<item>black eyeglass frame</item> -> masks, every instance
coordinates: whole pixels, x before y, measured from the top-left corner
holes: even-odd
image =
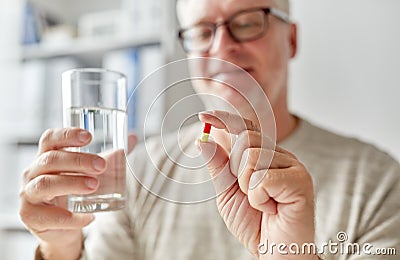
[[[201,23],[201,25],[208,25],[212,30],[212,38],[208,47],[203,50],[199,51],[195,51],[186,49],[185,47],[183,34],[187,31],[192,29],[198,25],[186,28],[183,28],[178,31],[178,38],[185,52],[189,53],[194,52],[198,52],[203,53],[209,51],[214,41],[214,37],[216,33],[217,28],[221,26],[225,26],[231,38],[236,42],[243,42],[255,40],[262,37],[268,31],[268,26],[264,26],[264,30],[259,34],[253,37],[244,39],[238,39],[232,32],[230,26],[231,21],[241,14],[251,12],[259,11],[263,11],[264,15],[265,23],[267,23],[267,19],[268,15],[272,15],[282,21],[286,23],[291,23],[289,15],[283,11],[275,8],[271,8],[267,7],[268,8],[254,8],[250,9],[242,10],[234,14],[226,20],[218,23],[214,23],[208,22]]]

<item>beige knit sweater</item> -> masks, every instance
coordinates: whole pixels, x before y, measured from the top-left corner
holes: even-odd
[[[149,259],[153,260],[226,259],[251,259],[249,253],[228,231],[218,213],[213,199],[203,202],[193,203],[189,202],[205,200],[210,197],[212,186],[208,181],[208,174],[206,168],[196,167],[202,164],[193,141],[200,136],[201,125],[194,125],[175,134],[164,137],[161,143],[159,137],[146,141],[146,145],[139,146],[129,158],[132,171],[128,173],[128,184],[129,198],[127,207],[121,211],[97,214],[96,219],[89,227],[82,258],[91,259]],[[302,119],[300,125],[292,135],[279,145],[292,152],[304,163],[314,180],[316,199],[316,246],[322,247],[323,243],[338,242],[337,237],[338,232],[346,232],[347,238],[346,243],[357,243],[361,245],[360,254],[342,254],[325,247],[326,259],[400,259],[400,165],[385,153],[369,145],[354,139],[342,137],[319,128]],[[380,248],[394,248],[397,252],[397,256],[376,256],[363,254],[362,247],[366,243],[372,244],[365,249],[372,252]],[[191,184],[183,185],[165,177]]]

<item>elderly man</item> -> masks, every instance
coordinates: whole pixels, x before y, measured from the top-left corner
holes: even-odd
[[[174,141],[163,143],[170,154],[179,154],[181,148],[192,151],[198,149],[207,163],[207,169],[201,168],[195,172],[223,178],[221,182],[213,180],[217,195],[216,199],[189,205],[164,200],[152,194],[168,190],[168,183],[159,180],[159,170],[166,176],[179,176],[189,170],[168,161],[160,146],[161,140],[155,137],[147,143],[147,147],[139,146],[129,158],[133,166],[137,180],[147,179],[146,190],[136,181],[130,181],[128,206],[123,210],[100,215],[93,223],[92,229],[84,240],[81,229],[95,219],[91,214],[73,214],[48,202],[54,197],[74,193],[89,193],[97,188],[94,176],[82,178],[61,176],[57,173],[68,171],[71,166],[68,162],[74,161],[74,153],[63,154],[62,147],[86,145],[90,140],[88,132],[76,129],[56,129],[46,132],[41,140],[38,158],[26,172],[21,197],[21,216],[26,225],[41,241],[36,256],[48,259],[75,259],[80,258],[96,259],[318,259],[322,253],[336,259],[364,259],[369,252],[333,249],[332,242],[355,243],[361,246],[368,244],[370,253],[375,248],[400,248],[399,222],[400,204],[400,165],[386,154],[367,144],[323,130],[290,113],[287,106],[287,85],[288,63],[295,56],[297,47],[296,26],[288,18],[289,6],[286,0],[179,0],[177,9],[182,28],[179,35],[185,50],[190,57],[216,58],[238,66],[251,75],[268,97],[276,124],[276,147],[271,144],[265,118],[271,118],[269,111],[262,109],[263,95],[250,95],[258,116],[248,110],[241,92],[257,93],[257,84],[240,89],[203,82],[194,83],[195,92],[220,97],[239,111],[236,115],[226,111],[207,111],[199,114],[200,121],[211,123],[213,140],[205,142],[197,141],[197,148],[193,143],[199,135],[199,124],[180,130],[184,133],[179,148]],[[76,167],[81,172],[89,174],[95,171],[92,165],[93,155],[79,154],[83,160],[81,165]],[[49,174],[55,176],[48,190],[35,190],[35,180]],[[47,156],[56,150],[60,153],[59,160],[50,160],[51,164],[40,164],[41,156]],[[317,245],[318,250],[302,251],[302,245]],[[175,193],[185,195],[187,190],[178,187]],[[234,71],[224,71],[226,75]],[[232,135],[237,137],[232,143]]]

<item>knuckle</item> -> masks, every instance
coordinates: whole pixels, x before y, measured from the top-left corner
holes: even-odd
[[[40,144],[49,143],[51,140],[55,132],[55,129],[47,129],[42,135],[39,142]]]
[[[24,183],[30,180],[31,173],[31,169],[32,168],[28,167],[24,169],[22,173],[22,178]]]
[[[274,156],[275,158],[276,152],[276,151],[269,149],[263,148],[261,152],[261,153],[264,158],[269,158],[267,159],[272,160],[273,158]]]
[[[50,222],[50,217],[48,215],[44,214],[38,214],[34,220],[36,225],[41,226],[45,225]]]
[[[24,200],[26,196],[26,192],[24,187],[22,187],[19,191],[19,193],[18,194],[20,199],[23,200]]]
[[[31,212],[24,207],[21,207],[19,211],[19,215],[22,221],[26,224],[28,224],[30,221]]]
[[[32,225],[33,227],[36,221],[35,219],[37,214],[29,204],[24,204],[20,207],[19,212],[18,211],[21,220],[26,226],[29,230],[32,230]]]
[[[252,148],[248,147],[244,149],[243,152],[243,156],[249,156],[251,153]]]
[[[41,191],[49,189],[52,185],[52,181],[50,177],[48,176],[43,175],[36,178],[33,184],[33,189],[36,191]]]
[[[252,142],[251,143],[251,139],[252,139],[248,130],[245,130],[241,132],[240,131],[239,135],[238,135],[235,143],[237,143],[244,147],[250,147]]]
[[[260,159],[261,153],[260,155],[260,150],[256,148],[246,148],[243,153],[243,158],[246,158],[248,163],[252,165],[253,166],[255,166],[256,162]]]
[[[298,163],[294,168],[297,173],[298,174],[300,179],[304,181],[302,182],[305,183],[308,188],[313,187],[313,179],[311,175],[306,168],[302,163],[298,162]]]
[[[305,165],[300,162],[296,160],[292,159],[292,162],[297,172],[299,172],[307,178],[307,177],[311,177],[308,173],[307,169],[306,169]]]
[[[75,165],[79,167],[83,167],[84,163],[84,159],[82,155],[78,154],[76,154],[74,158],[74,161]]]
[[[57,223],[62,226],[66,226],[70,224],[72,219],[72,216],[69,214],[59,214],[56,218],[56,223]]]
[[[242,156],[242,161],[246,163],[247,164],[249,164],[252,156],[253,151],[252,153],[253,148],[252,150],[251,148],[247,148],[243,151]]]
[[[73,129],[69,128],[65,128],[64,130],[63,128],[63,134],[62,132],[63,138],[66,141],[72,138],[73,136],[73,131],[74,133]]]
[[[275,150],[275,141],[271,140],[273,139],[267,135],[264,134],[260,132],[258,132],[260,136],[262,144],[262,147],[267,148],[265,149]]]
[[[292,159],[297,162],[298,167],[302,169],[302,170],[307,172],[306,166],[301,162],[298,160],[296,159]]]
[[[43,167],[44,166],[50,165],[56,163],[60,158],[60,154],[58,152],[54,151],[50,151],[45,153],[40,156],[38,164]]]
[[[286,156],[290,157],[294,160],[298,161],[297,164],[300,163],[300,162],[294,153],[291,152],[287,150],[282,148],[282,147],[278,147],[281,149],[282,149],[282,153],[286,154]]]
[[[249,148],[245,149],[247,150],[249,156],[253,158],[254,156],[254,158],[258,158],[260,155],[260,149],[258,148]]]

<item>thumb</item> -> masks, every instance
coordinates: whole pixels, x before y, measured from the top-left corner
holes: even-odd
[[[197,140],[197,145],[201,152],[203,159],[207,165],[207,167],[210,173],[211,177],[213,177],[217,176],[220,171],[225,167],[229,160],[229,158],[227,152],[219,144],[212,141],[204,142],[200,141],[202,140]]]
[[[196,143],[201,152],[203,159],[207,165],[208,170],[211,176],[217,195],[227,190],[230,186],[236,182],[237,178],[232,173],[230,169],[229,162],[229,156],[225,149],[217,143],[212,141],[204,142],[197,140]]]

